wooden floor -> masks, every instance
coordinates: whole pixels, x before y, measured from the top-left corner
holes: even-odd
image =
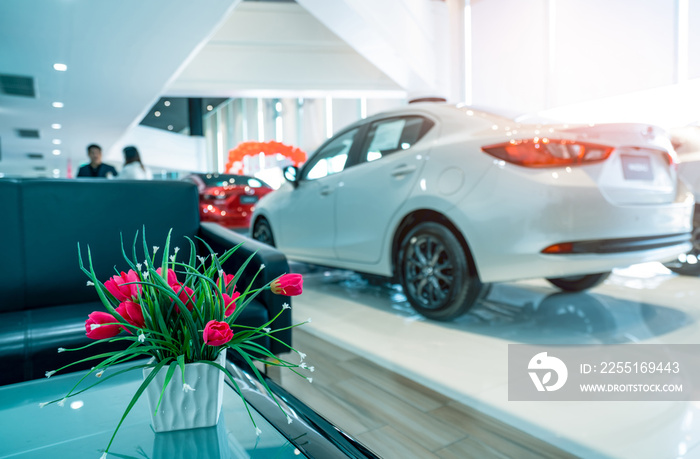
[[[351,436],[385,459],[472,458],[572,458],[573,456],[451,399],[377,365],[364,358],[297,328],[294,337],[294,347],[307,354],[306,362],[315,369],[312,383],[284,370],[276,379],[287,390]]]

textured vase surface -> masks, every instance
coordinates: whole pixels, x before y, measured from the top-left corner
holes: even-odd
[[[164,393],[157,412],[155,412],[160,397],[167,372],[167,366],[161,369],[146,389],[153,426],[156,432],[164,432],[213,426],[217,424],[221,410],[223,398],[224,374],[221,370],[205,363],[198,362],[185,365],[185,382],[195,390],[183,390],[182,371],[177,367]],[[225,367],[225,349],[214,362]],[[147,368],[142,371],[145,379],[151,372],[153,368]]]

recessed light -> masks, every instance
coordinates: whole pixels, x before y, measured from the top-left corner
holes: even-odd
[[[164,101],[164,106],[169,107],[171,104],[169,100],[165,100],[167,101]]]
[[[154,114],[155,117],[159,117],[161,116],[161,112],[160,111],[156,111]]]
[[[212,105],[208,105],[207,108],[208,111],[212,111],[214,107]]]
[[[66,71],[67,69],[67,65],[62,63],[55,63],[53,66],[54,69],[58,71]]]
[[[172,130],[174,129],[173,125],[168,125],[167,128],[168,130]]]
[[[57,130],[62,128],[61,124],[57,123],[55,123],[51,125],[52,128]]]
[[[54,145],[59,145],[61,144],[61,140],[59,139],[53,139],[52,142]]]
[[[53,155],[56,155],[57,156],[61,154],[61,150],[57,149],[53,149],[55,150],[52,150]]]
[[[61,102],[53,102],[52,105],[53,107],[58,108],[63,108],[64,106],[65,105]]]

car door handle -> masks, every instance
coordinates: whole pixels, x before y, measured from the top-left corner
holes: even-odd
[[[409,165],[404,164],[397,166],[391,173],[391,175],[395,177],[399,177],[399,178],[414,172],[417,169],[415,165]]]
[[[332,193],[333,191],[334,190],[330,187],[328,186],[324,186],[320,189],[320,193],[322,196],[326,196]]]

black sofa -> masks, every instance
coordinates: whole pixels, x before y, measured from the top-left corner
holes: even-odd
[[[129,255],[134,237],[145,225],[148,244],[163,247],[168,231],[172,228],[172,245],[182,248],[177,258],[188,256],[190,246],[185,238],[189,237],[199,244],[198,253],[208,253],[198,238],[205,240],[217,254],[239,243],[245,242],[223,268],[228,272],[235,273],[243,260],[256,251],[255,258],[246,274],[252,277],[260,264],[266,265],[255,280],[258,287],[289,271],[286,258],[278,251],[213,223],[199,223],[198,194],[195,184],[176,181],[139,181],[92,179],[0,179],[0,385],[44,377],[46,372],[95,353],[94,347],[85,353],[57,352],[58,347],[73,348],[92,342],[85,335],[85,321],[91,311],[104,310],[93,287],[87,287],[87,276],[79,269],[78,242],[86,262],[89,245],[97,278],[106,280],[118,271],[129,269],[121,253],[120,234]],[[290,298],[273,294],[268,290],[251,302],[236,322],[247,325],[259,325],[283,310],[274,326],[280,328],[291,325],[291,309],[284,310],[283,303],[292,303]],[[266,340],[261,343],[276,354],[286,351],[286,346],[273,340]],[[291,329],[274,335],[291,346]],[[247,286],[251,277],[239,280],[239,286]],[[95,362],[71,369],[90,368]]]

